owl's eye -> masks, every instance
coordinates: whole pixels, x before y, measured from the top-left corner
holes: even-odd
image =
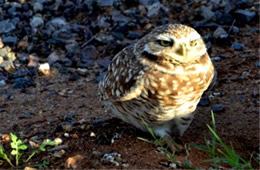
[[[162,40],[158,40],[158,41],[161,46],[168,47],[173,45],[173,42],[171,41]]]
[[[190,42],[190,46],[196,46],[197,45],[197,41],[195,40],[191,41]]]

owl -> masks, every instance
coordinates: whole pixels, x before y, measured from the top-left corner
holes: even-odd
[[[194,112],[203,93],[209,86],[214,76],[214,67],[209,56],[204,42],[199,33],[191,27],[180,24],[168,24],[156,28],[135,43],[125,48],[114,57],[103,80],[99,84],[99,96],[107,108],[111,109],[113,113],[124,121],[131,124],[144,131],[147,131],[146,123],[158,137],[162,137],[169,135],[178,135],[182,136],[185,131],[189,126],[194,116]]]

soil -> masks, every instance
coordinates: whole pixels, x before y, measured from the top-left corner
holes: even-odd
[[[142,132],[114,117],[110,112],[106,112],[99,100],[97,96],[97,84],[81,77],[78,81],[68,81],[70,75],[62,75],[57,73],[50,76],[38,76],[35,86],[25,90],[13,89],[10,84],[6,86],[0,91],[6,91],[9,96],[5,95],[1,95],[0,113],[0,132],[4,134],[12,132],[27,141],[34,136],[42,140],[47,138],[52,139],[60,137],[68,148],[65,153],[61,158],[49,157],[50,163],[49,168],[65,168],[67,159],[76,155],[81,155],[84,159],[80,166],[83,168],[117,168],[126,166],[130,169],[134,168],[166,168],[159,162],[167,162],[166,158],[161,155],[156,149],[156,147],[140,140],[136,137],[143,137],[152,140],[152,138],[149,134]],[[232,143],[237,152],[248,161],[252,153],[258,153],[259,145],[259,75],[256,66],[259,42],[259,38],[257,34],[249,37],[241,37],[241,41],[245,42],[251,51],[251,58],[243,58],[245,51],[234,51],[228,48],[214,47],[210,55],[224,54],[226,58],[214,64],[218,72],[218,82],[215,88],[210,93],[211,102],[209,107],[197,107],[195,119],[182,138],[183,143],[188,144],[205,144],[205,139],[210,139],[211,135],[206,125],[211,123],[211,116],[210,112],[211,108],[214,104],[224,104],[224,110],[215,114],[217,132],[227,144]],[[202,161],[209,158],[208,154],[193,147],[188,147],[189,159],[194,167],[208,168],[211,165]],[[101,161],[102,155],[110,152],[116,152],[121,154],[121,162],[119,167],[112,163]],[[31,159],[33,164],[41,163],[49,153],[43,153]],[[179,160],[184,160],[187,154],[176,155]],[[249,71],[251,73],[244,78],[240,76]],[[69,138],[64,136],[65,132],[69,134]],[[2,166],[7,169],[7,163]],[[118,138],[113,139],[116,133]],[[218,93],[222,95],[213,97]],[[254,163],[255,168],[260,167]]]
[[[9,145],[10,141],[5,138],[5,134],[14,133],[29,146],[29,141],[40,142],[46,139],[54,140],[56,138],[62,139],[62,145],[66,146],[62,155],[54,156],[56,152],[48,151],[35,155],[27,165],[21,163],[20,168],[40,164],[45,160],[49,161],[48,168],[63,169],[68,167],[68,159],[78,155],[83,159],[75,164],[76,168],[88,169],[92,168],[99,169],[117,168],[140,169],[161,169],[168,168],[169,161],[159,152],[157,147],[153,145],[138,139],[140,137],[153,140],[150,134],[141,131],[115,117],[110,111],[106,111],[97,96],[97,84],[88,77],[80,76],[78,80],[71,80],[71,75],[75,72],[76,68],[69,68],[69,74],[61,74],[51,67],[51,76],[41,75],[36,77],[34,86],[24,89],[14,89],[10,83],[0,88],[0,142],[9,154],[10,149]],[[234,41],[245,43],[245,49],[241,51],[235,51],[229,47],[213,44],[209,52],[210,56],[222,56],[221,60],[213,63],[218,73],[218,78],[216,86],[206,94],[210,99],[209,106],[198,106],[195,117],[191,125],[181,138],[182,143],[186,145],[186,153],[176,154],[176,158],[183,162],[187,157],[193,167],[208,168],[213,164],[203,161],[210,158],[210,155],[191,146],[191,144],[198,144],[205,145],[205,140],[211,139],[211,134],[206,124],[211,125],[211,110],[214,105],[219,104],[223,105],[225,109],[214,113],[216,122],[216,131],[226,144],[232,144],[237,153],[247,161],[251,160],[254,168],[259,169],[259,147],[259,112],[260,101],[259,94],[259,67],[255,66],[259,59],[259,52],[260,40],[259,33],[255,32],[245,33],[250,27],[259,27],[259,23],[255,22],[248,26],[241,27],[239,32],[234,37]],[[120,154],[114,161],[107,161],[103,160],[105,154],[114,152]],[[170,16],[172,24],[179,18],[186,18],[181,15]],[[5,161],[0,167],[4,169],[11,168]],[[198,29],[201,34],[213,31]],[[29,152],[23,152],[22,158],[29,156]],[[112,51],[114,56],[116,50]],[[228,164],[223,166],[229,168]]]

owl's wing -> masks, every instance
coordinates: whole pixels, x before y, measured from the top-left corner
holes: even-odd
[[[127,47],[117,54],[113,59],[104,78],[103,79],[99,84],[99,94],[101,98],[101,100],[105,101],[108,100],[112,102],[123,101],[131,100],[132,99],[138,97],[141,93],[144,87],[143,84],[142,77],[145,71],[144,70],[144,65],[140,64],[133,52],[134,50],[133,45]]]

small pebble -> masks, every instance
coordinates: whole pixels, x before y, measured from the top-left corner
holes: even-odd
[[[242,43],[234,42],[231,46],[231,48],[237,51],[242,51],[245,47],[246,46]]]
[[[212,109],[214,113],[218,113],[224,111],[224,105],[222,104],[215,104],[212,108]]]

